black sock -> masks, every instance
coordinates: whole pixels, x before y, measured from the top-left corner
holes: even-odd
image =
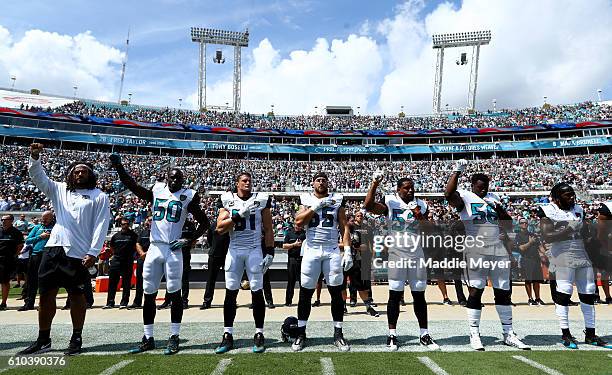
[[[587,328],[586,327],[585,332],[586,337],[594,337],[595,335],[595,328]]]
[[[568,337],[572,336],[571,335],[569,328],[562,328],[562,335]]]
[[[50,337],[50,329],[48,330],[39,330],[39,332],[38,341],[45,342],[49,341]]]
[[[233,325],[235,318],[237,306],[236,305],[236,300],[239,290],[232,290],[226,289],[226,293],[225,295],[223,312],[224,318],[224,327],[233,327]]]
[[[144,294],[143,315],[143,325],[149,325],[154,323],[156,312],[155,300],[157,295],[157,292],[152,294]]]
[[[80,337],[82,334],[82,328],[80,329],[73,329],[72,337]]]
[[[253,313],[253,317],[255,322],[255,327],[259,329],[263,329],[264,325],[265,317],[265,310],[266,310],[264,298],[263,290],[259,290],[254,292],[251,292],[252,296]]]

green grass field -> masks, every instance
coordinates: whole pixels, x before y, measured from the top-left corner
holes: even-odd
[[[519,355],[537,362],[564,375],[575,374],[612,374],[612,358],[607,351],[568,351],[546,352],[539,351],[527,352],[512,351],[481,353],[470,352],[404,353],[283,353],[214,355],[206,354],[199,355],[181,354],[169,357],[157,354],[123,355],[83,355],[68,359],[67,367],[46,368],[36,367],[7,369],[2,374],[99,374],[121,361],[133,361],[116,371],[115,374],[211,374],[223,358],[231,360],[224,373],[229,374],[330,374],[329,369],[325,372],[321,363],[321,358],[328,358],[332,360],[334,374],[434,374],[431,370],[419,361],[419,357],[428,357],[447,373],[452,375],[507,374],[536,375],[544,372],[512,357]],[[7,357],[3,357],[3,363],[0,368],[6,368]]]

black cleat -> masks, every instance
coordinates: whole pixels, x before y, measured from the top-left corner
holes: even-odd
[[[147,339],[146,336],[143,336],[141,343],[137,348],[132,349],[127,353],[132,354],[136,354],[155,349],[155,342],[153,337],[151,337]]]
[[[211,307],[211,303],[204,302],[200,307],[200,310],[210,309]]]
[[[399,346],[398,344],[398,340],[397,336],[393,335],[391,335],[387,337],[387,347],[389,351],[397,351]]]
[[[178,353],[179,349],[179,335],[171,335],[169,339],[167,345],[167,346],[164,352],[165,355],[172,355]]]
[[[443,302],[441,302],[445,305],[447,305],[452,306],[453,304],[453,302],[448,298],[444,298]]]
[[[222,341],[215,351],[216,354],[222,354],[227,352],[233,349],[233,335],[227,332],[225,332],[223,336]]]
[[[134,303],[128,306],[128,310],[136,309],[140,309],[142,308],[142,304],[138,304]]]
[[[316,300],[312,305],[312,307],[319,307],[321,305],[320,300]]]
[[[25,311],[34,310],[35,309],[34,305],[31,305],[27,304],[23,306],[18,309],[18,311],[23,312],[21,311]]]
[[[101,308],[104,309],[111,309],[115,308],[115,304],[113,303],[107,303],[106,305]]]
[[[356,307],[357,303],[357,301],[355,300],[350,300],[350,304],[349,305],[351,308]]]
[[[380,316],[378,312],[370,305],[368,306],[367,307],[367,313],[371,316],[375,317],[379,317]]]
[[[594,336],[588,336],[590,337],[585,336],[585,342],[586,344],[605,348],[610,349],[612,349],[612,344],[610,344],[602,339],[596,335],[592,335]]]
[[[78,337],[72,337],[69,343],[69,344],[68,348],[64,351],[64,355],[71,356],[76,355],[82,353],[82,339],[79,335]]]
[[[536,305],[543,306],[547,304],[542,300],[539,298],[538,298],[534,301],[538,304]]]
[[[162,304],[157,307],[158,310],[167,309],[170,307],[171,303],[168,301],[164,301]]]
[[[275,309],[275,307],[274,303],[270,302],[269,304],[268,302],[268,308],[271,309]]]
[[[7,310],[7,304],[5,303],[0,303],[0,311],[4,311]]]
[[[39,341],[38,338],[35,342],[25,349],[21,351],[18,352],[17,355],[30,355],[41,354],[47,352],[51,350],[51,340],[49,339],[46,341]]]
[[[265,341],[263,333],[259,332],[255,334],[253,347],[252,349],[253,353],[263,353],[265,350]]]

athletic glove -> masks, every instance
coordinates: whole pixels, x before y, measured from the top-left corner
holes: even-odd
[[[246,205],[238,211],[238,214],[240,217],[245,219],[250,216],[251,212],[255,209],[255,204],[256,203],[252,202]]]
[[[344,271],[347,271],[351,269],[353,265],[353,260],[352,256],[351,247],[349,246],[344,246],[344,254],[342,260],[342,264]]]
[[[112,153],[109,158],[111,163],[113,166],[121,164],[121,157],[120,155],[116,153]]]
[[[460,159],[455,165],[453,172],[457,172],[461,173],[464,171],[468,164],[468,161],[465,159]]]
[[[376,170],[374,173],[373,177],[373,181],[375,181],[379,183],[384,179],[384,172],[381,170]]]
[[[412,201],[407,204],[408,209],[412,211],[413,210],[415,210],[418,206],[417,202],[413,201]]]
[[[260,265],[262,268],[262,273],[264,273],[264,275],[272,264],[273,260],[273,255],[267,254],[265,256],[260,264]]]
[[[173,251],[181,250],[185,244],[186,245],[188,242],[188,240],[186,239],[180,239],[178,240],[172,241],[170,244],[170,249]]]
[[[328,196],[319,200],[316,204],[311,207],[311,208],[313,211],[317,211],[323,208],[329,207],[333,206],[334,203],[332,198]]]

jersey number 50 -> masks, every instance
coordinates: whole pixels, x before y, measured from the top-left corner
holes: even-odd
[[[169,199],[164,199],[156,198],[154,204],[153,209],[154,213],[153,218],[154,221],[160,221],[165,218],[168,222],[175,223],[179,222],[181,215],[183,207],[182,202],[174,200],[168,202],[167,207],[161,206]]]

